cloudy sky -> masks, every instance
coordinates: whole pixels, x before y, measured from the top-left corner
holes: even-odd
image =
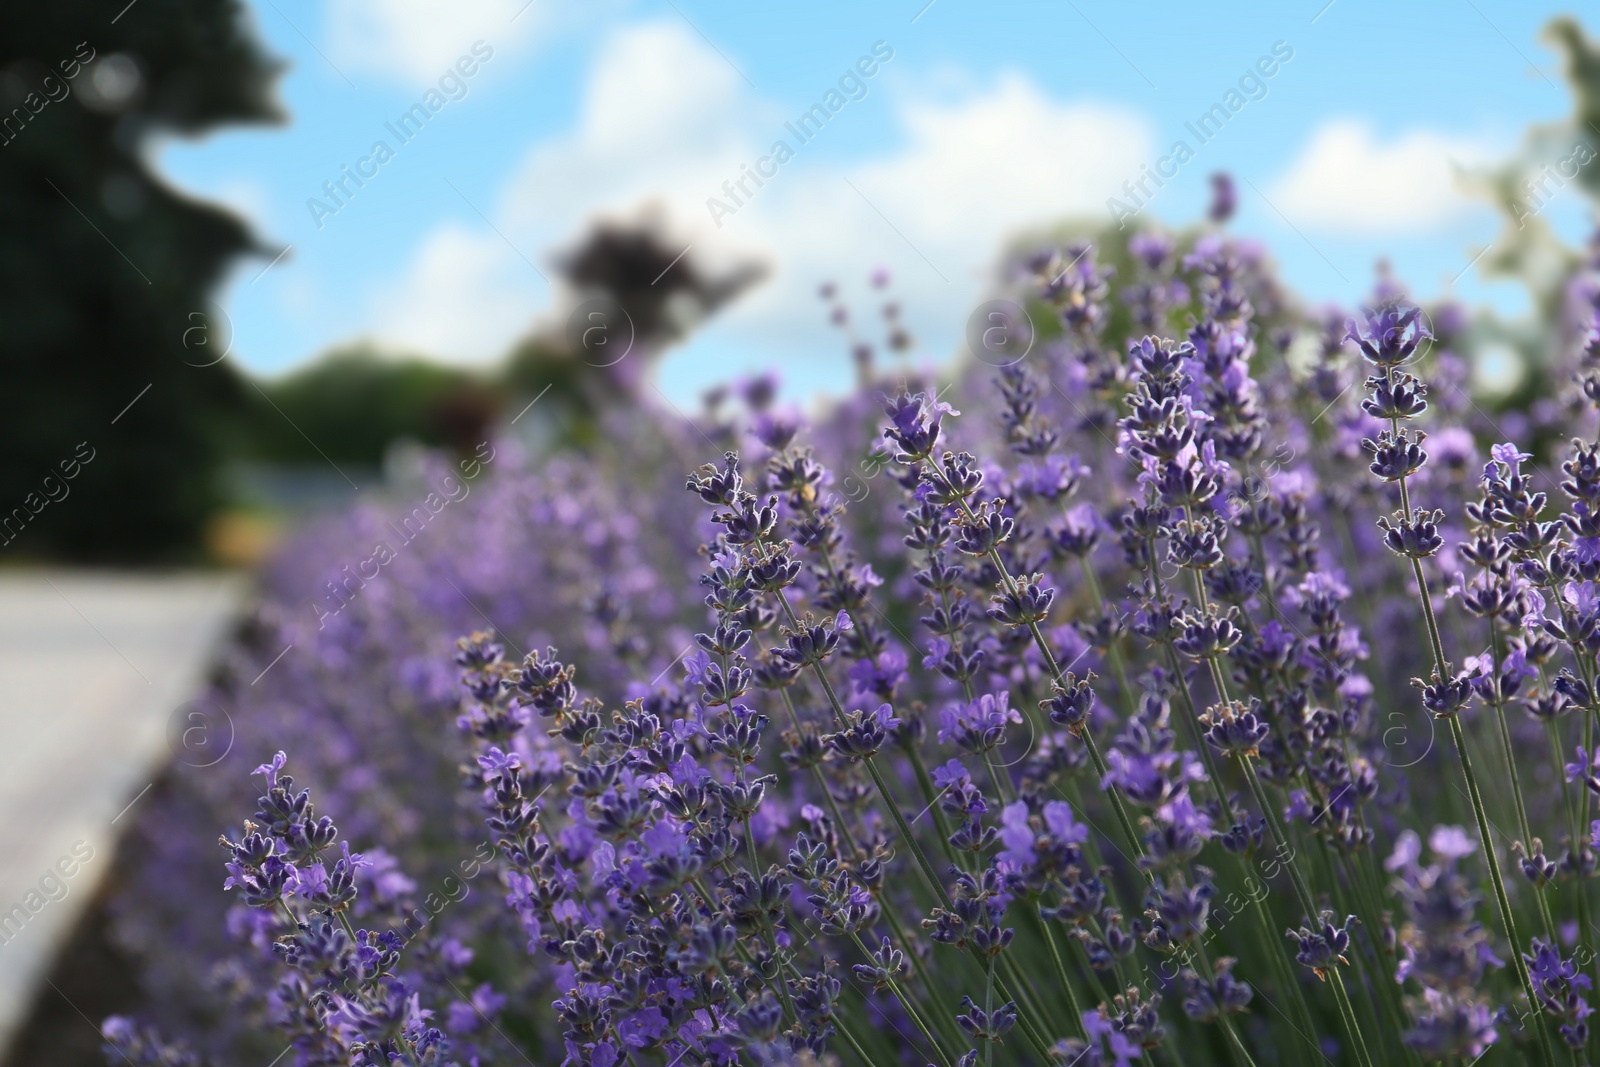
[[[1460,191],[1457,172],[1511,152],[1528,123],[1561,120],[1571,109],[1556,57],[1538,35],[1557,8],[1526,0],[1442,0],[1406,5],[1350,0],[1230,4],[920,0],[744,4],[689,0],[246,0],[260,37],[289,64],[279,87],[290,123],[161,144],[155,163],[175,186],[237,208],[274,252],[238,264],[218,296],[233,325],[235,355],[254,371],[274,374],[356,338],[466,364],[493,361],[553,303],[548,257],[595,217],[662,210],[676,240],[706,262],[753,254],[772,265],[770,278],[664,362],[660,385],[676,401],[755,368],[777,365],[797,400],[847,385],[850,363],[814,296],[819,281],[834,280],[867,311],[869,272],[888,267],[923,357],[943,360],[958,350],[966,315],[993,285],[995,251],[1008,233],[1067,215],[1109,218],[1108,197],[1140,210],[1136,224],[1188,224],[1205,209],[1210,172],[1225,168],[1241,179],[1236,232],[1266,241],[1291,286],[1309,301],[1354,301],[1368,291],[1380,256],[1421,296],[1444,291],[1516,311],[1516,292],[1464,269],[1499,229],[1494,214]],[[1585,223],[1577,194],[1567,189],[1546,212],[1574,236]],[[787,127],[816,103],[837,109],[804,144]],[[1203,144],[1192,127],[1215,104],[1238,108]],[[436,108],[405,142],[391,128],[417,103]],[[1176,175],[1134,198],[1123,187],[1156,166]],[[757,165],[770,176],[730,198],[723,188]],[[1170,153],[1180,139],[1194,152],[1179,167]],[[770,155],[780,139],[794,151],[780,164]]]

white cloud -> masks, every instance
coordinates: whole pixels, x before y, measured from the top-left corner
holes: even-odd
[[[890,90],[897,73],[893,59],[869,82],[867,98],[848,102],[817,135],[818,144],[800,144],[784,125],[833,87],[820,82],[809,99],[775,102],[755,95],[723,58],[676,20],[624,27],[604,44],[591,71],[577,125],[569,134],[534,145],[505,186],[499,206],[484,210],[521,250],[541,254],[572,239],[595,213],[626,214],[657,204],[698,258],[758,252],[777,268],[766,284],[730,309],[714,329],[720,338],[762,360],[839,351],[814,298],[816,284],[827,279],[855,281],[880,264],[891,267],[908,323],[944,357],[990,279],[993,257],[1008,233],[1068,215],[1101,215],[1107,197],[1151,155],[1149,126],[1136,113],[1103,104],[1057,100],[1015,72],[941,103],[907,102]],[[450,254],[453,266],[413,265],[384,332],[405,323],[412,346],[427,348],[426,337],[478,340],[481,359],[500,355],[533,316],[485,315],[485,295],[440,277],[491,279],[502,266],[525,269],[491,233],[483,242],[430,242],[419,258]],[[782,138],[797,153],[717,227],[706,204]],[[832,131],[856,123],[876,128],[887,105],[895,128],[882,144],[842,163],[820,146],[849,135]],[[733,369],[692,360],[706,381],[728,377]]]
[[[1423,129],[1413,130],[1386,142],[1380,142],[1366,123],[1351,118],[1327,121],[1316,129],[1304,151],[1272,189],[1272,202],[1297,224],[1365,233],[1419,232],[1437,229],[1463,214],[1473,203],[1458,186],[1457,169],[1491,158],[1488,145]]]
[[[591,71],[576,129],[571,134],[534,146],[510,181],[504,198],[508,224],[548,244],[568,237],[583,217],[599,209],[623,210],[647,198],[664,202],[684,214],[752,154],[754,135],[753,108],[736,73],[680,23],[651,23],[618,31],[603,47]]]
[[[371,72],[417,86],[435,81],[480,39],[498,52],[513,50],[548,24],[548,0],[450,0],[340,0],[329,5],[329,34],[336,64],[343,68]]]
[[[370,304],[372,325],[368,334],[384,348],[398,352],[424,354],[455,361],[473,361],[504,353],[511,341],[526,329],[536,309],[546,301],[547,286],[499,237],[448,225],[431,232],[399,281],[386,281],[377,288]]]

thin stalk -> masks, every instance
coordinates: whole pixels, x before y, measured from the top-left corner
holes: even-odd
[[[930,862],[915,838],[884,778],[871,759],[862,760],[866,766],[895,823],[898,833],[907,843],[930,886],[947,905],[951,903],[948,891],[936,874]]]
[[[1525,802],[1520,784],[1520,779],[1500,685],[1500,639],[1495,619],[1490,616],[1489,623],[1494,674],[1492,681],[1494,696],[1492,701],[1507,773],[1509,778],[1517,818],[1524,846],[1531,850],[1533,839]],[[1539,888],[1534,888],[1533,893],[1543,924],[1545,934],[1552,944],[1556,942],[1555,928],[1544,892]]]
[[[1219,1013],[1218,1020],[1228,1040],[1230,1051],[1237,1054],[1248,1067],[1255,1067],[1255,1062],[1239,1035],[1229,1014],[1226,1011]],[[1203,944],[1195,945],[1195,950],[1190,957],[1195,960],[1207,983],[1215,983],[1214,971]]]
[[[1041,1062],[1051,1062],[1050,1043],[1047,1036],[1037,1028],[1028,1014],[1019,1012],[1018,1026],[1023,1032],[1024,1036],[1041,1057]],[[1002,997],[1020,1004],[1020,1000],[1010,992],[1009,987],[1003,979],[996,975],[995,982]],[[1006,958],[1002,952],[1002,959]]]
[[[870,757],[862,760],[894,822],[900,836],[911,850],[919,868],[929,885],[948,907],[952,903],[946,888],[935,872],[925,853],[920,846],[881,773]],[[842,726],[845,722],[845,712],[821,662],[813,662],[811,666],[829,702],[836,720]],[[777,598],[784,609],[792,626],[799,627],[800,623],[787,599],[780,593]],[[1040,1051],[1048,1057],[1048,1045],[1040,1043]],[[1019,1013],[1019,1023],[1027,1018]]]
[[[1275,840],[1293,852],[1289,836],[1276,808],[1267,796],[1256,772],[1250,755],[1242,755],[1239,761],[1256,802],[1271,825]],[[1318,913],[1314,897],[1304,879],[1298,866],[1291,859],[1283,864],[1290,875],[1290,880],[1308,917],[1314,919]]]
[[[1008,773],[998,765],[994,755],[993,748],[984,751],[984,760],[991,778],[1003,801],[1008,805],[1016,801],[1016,791]]]
[[[1510,943],[1513,965],[1529,999],[1530,1007],[1537,1010],[1538,1002],[1521,951],[1522,944],[1518,935],[1501,874],[1493,840],[1475,774],[1457,715],[1450,715],[1449,721],[1452,738],[1467,785],[1470,800],[1491,874],[1491,881],[1504,929]],[[1544,1026],[1540,1025],[1539,1030],[1547,1061],[1552,1059],[1548,1035]]]
[[[1491,616],[1489,624],[1494,675],[1492,680],[1494,696],[1491,703],[1497,714],[1498,727],[1508,776],[1511,783],[1516,815],[1524,843],[1531,847],[1532,835],[1525,802],[1520,785],[1520,780],[1505,711],[1505,703],[1500,686],[1501,654],[1501,643],[1496,621]]]
[[[986,969],[985,998],[985,1025],[989,1027],[993,1009],[994,970],[995,966],[994,960],[991,956]],[[984,1053],[985,1067],[992,1067],[994,1042],[991,1038],[986,1037]]]
[[[951,902],[948,893],[906,822],[893,795],[871,757],[860,761],[866,766],[883,801],[894,821],[898,831],[915,858],[930,886],[947,905]],[[811,666],[829,702],[838,725],[842,728],[846,725],[846,713],[822,664],[814,661]],[[777,599],[784,609],[793,627],[800,628],[800,622],[787,599],[779,592]]]
[[[931,813],[937,827],[943,851],[953,867],[963,870],[968,869],[949,840],[952,832],[944,812],[938,803],[941,791],[937,790],[920,754],[913,745],[906,749],[927,810]]]
[[[1177,682],[1188,715],[1184,716],[1188,731],[1190,744],[1200,752],[1215,799],[1226,817],[1232,819],[1233,812],[1221,774],[1210,746],[1201,734],[1198,721],[1199,709],[1191,690],[1173,641],[1168,635],[1162,642],[1171,674]],[[1154,538],[1149,538],[1146,544],[1150,577],[1157,596],[1163,596],[1163,587],[1156,558]]]
[[[1127,699],[1132,700],[1134,691],[1129,685],[1125,667],[1120,650],[1120,635],[1112,635],[1107,647],[1107,659],[1121,691]],[[1085,555],[1079,557],[1080,565],[1091,599],[1103,605],[1109,603],[1102,592],[1098,580]]]
[[[1073,1020],[1073,1030],[1080,1035],[1084,1035],[1082,1024],[1083,1011],[1071,983],[1052,923],[1040,916],[1039,921],[1044,930],[1059,981],[1066,996]]]
[[[826,778],[819,764],[812,764],[810,768],[817,786],[839,832],[854,853],[860,855],[863,851],[856,841],[827,783]],[[797,711],[786,687],[779,690],[798,737],[802,727]]]
[[[1354,1009],[1336,964],[1330,970],[1331,979],[1330,983],[1345,1019],[1353,1041],[1363,1063],[1368,1067],[1373,1067],[1373,1059],[1367,1048],[1359,1025],[1356,1021]]]
[[[1114,981],[1118,992],[1124,991],[1130,984],[1126,977],[1120,960],[1113,956],[1111,961]],[[1107,936],[1104,929],[1094,915],[1088,915],[1085,920],[1095,938],[1103,944],[1109,944]],[[1089,970],[1093,977],[1094,972],[1091,966]]]
[[[1592,756],[1594,749],[1594,730],[1596,717],[1600,715],[1600,705],[1595,699],[1596,661],[1580,643],[1568,639],[1568,644],[1590,694],[1590,705],[1579,709],[1583,716],[1583,749]],[[1580,868],[1574,871],[1574,887],[1578,897],[1582,936],[1589,936],[1593,928],[1589,920],[1589,878]],[[1574,856],[1581,855],[1583,824],[1586,820],[1590,801],[1588,789],[1577,789],[1576,794],[1575,835],[1570,843]],[[1544,587],[1550,598],[1558,607],[1565,631],[1570,635],[1576,631],[1565,600],[1554,579],[1550,578]],[[1567,786],[1559,740],[1559,728],[1552,722],[1552,736],[1557,738],[1556,769],[1565,790]],[[1590,969],[1596,988],[1600,988],[1600,959],[1591,958]],[[1546,575],[1550,574],[1548,559],[1541,554],[1540,559]],[[1596,1037],[1595,1028],[1591,1028],[1591,1045]],[[1540,671],[1541,683],[1546,682],[1542,665]]]
[[[891,992],[900,1003],[930,1046],[938,1059],[948,1067],[951,1067],[952,1062],[917,1009],[914,999],[907,995],[893,976],[888,976],[886,982]],[[853,929],[848,935],[866,960],[871,960],[874,956]]]
[[[835,1015],[833,1019],[837,1031],[851,1047],[863,1065],[870,1067],[874,1064],[874,1060],[866,1054],[854,1036],[844,1024],[842,1019]]]
[[[1345,861],[1347,857],[1333,848],[1322,836],[1316,835],[1326,880],[1322,884],[1329,885],[1339,913],[1360,915],[1367,910],[1366,901],[1360,896],[1355,878]],[[1351,998],[1352,1013],[1359,1017],[1365,1034],[1365,1024],[1370,1020],[1374,1032],[1386,1026],[1386,1036],[1397,1043],[1404,1029],[1403,1017],[1390,1012],[1390,1003],[1386,997],[1378,996],[1379,1006],[1375,1008],[1369,998],[1362,998],[1358,1009],[1355,999]],[[1372,966],[1368,956],[1362,950],[1365,940],[1357,930],[1352,937],[1356,967],[1374,985],[1395,985],[1382,971]],[[1350,903],[1352,893],[1362,902],[1358,905]]]
[[[1143,856],[1143,845],[1128,814],[1120,792],[1114,785],[1109,785],[1105,790],[1133,853]],[[1064,675],[1049,644],[1036,622],[1028,622],[1028,629],[1052,680],[1064,688]],[[930,459],[924,468],[934,472],[954,499],[965,518],[973,522],[976,518],[965,498],[956,491],[936,462]],[[992,548],[985,554],[999,575],[1007,592],[1015,596],[1019,591],[1016,583],[996,549]],[[1089,729],[1085,728],[1081,734],[1097,773],[1102,781],[1109,770]],[[1030,718],[1036,717],[1036,709],[1029,709]]]
[[[1277,810],[1267,796],[1249,756],[1241,756],[1240,762],[1258,806],[1262,808],[1272,827],[1275,840],[1285,847],[1289,847],[1289,837]],[[1316,921],[1319,911],[1314,897],[1304,879],[1303,873],[1295,862],[1291,846],[1291,855],[1284,863],[1308,920]],[[1341,1002],[1341,1011],[1350,1042],[1360,1043],[1360,1029],[1352,1008]],[[1362,1046],[1363,1061],[1370,1067],[1371,1062]]]
[[[1315,1045],[1317,1029],[1307,1000],[1295,969],[1296,964],[1286,953],[1281,935],[1273,928],[1271,916],[1265,902],[1265,888],[1263,884],[1264,895],[1260,901],[1252,901],[1248,908],[1254,913],[1258,934],[1266,954],[1272,961],[1279,983],[1286,991],[1292,1002],[1300,1023],[1306,1028],[1305,1037]],[[1240,858],[1241,867],[1249,874]]]
[[[938,1010],[939,1004],[938,991],[916,948],[917,943],[903,925],[894,908],[885,906],[880,908],[880,913],[888,923],[896,939],[902,945],[916,977],[923,987],[931,1015],[942,1023],[941,1031],[946,1038],[953,1039],[958,1047],[963,1040],[957,1027],[947,1013]]]
[[[1381,940],[1382,901],[1381,894],[1373,884],[1366,850],[1343,855],[1347,875],[1353,889],[1363,901],[1363,908],[1372,916],[1359,943],[1367,947],[1369,955],[1360,957],[1370,972],[1372,984],[1381,991],[1382,1010],[1389,1024],[1391,1037],[1402,1035],[1406,1027],[1406,1015],[1400,997],[1400,986],[1394,979],[1394,972],[1388,962],[1389,957]],[[1406,1057],[1409,1062],[1418,1063],[1420,1059],[1415,1050],[1406,1045]]]
[[[1449,718],[1452,739],[1468,790],[1504,932],[1510,944],[1513,967],[1528,999],[1530,1010],[1538,1011],[1538,1000],[1521,953],[1521,943],[1510,906],[1494,842],[1458,715],[1451,714]],[[1442,684],[1446,681],[1448,667],[1426,577],[1419,558],[1411,555],[1410,560],[1432,653],[1436,680]],[[1410,521],[1413,515],[1406,476],[1397,478],[1404,520]],[[1539,1031],[1545,1062],[1553,1064],[1554,1059],[1547,1027],[1540,1025]],[[1393,386],[1394,367],[1385,367],[1385,379]],[[1390,419],[1392,432],[1398,437],[1400,420]]]
[[[1009,951],[1003,951],[996,956],[999,967],[1004,973],[1004,978],[1012,983],[1013,991],[1009,993],[1003,983],[1001,987],[1002,996],[1017,1003],[1019,1009],[1026,1008],[1029,1013],[1048,1023],[1053,1015],[1035,998],[1034,989],[1037,980],[1028,981],[1028,976],[1023,973]],[[977,958],[976,950],[972,950],[975,960],[984,968],[988,962]]]

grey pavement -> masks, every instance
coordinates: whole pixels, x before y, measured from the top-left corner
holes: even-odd
[[[249,584],[241,576],[216,573],[131,574],[59,570],[0,571],[0,858],[0,1051],[8,1046],[53,958],[110,868],[114,842],[179,743],[191,761],[227,732],[220,724],[184,714],[183,705],[196,694],[208,665],[246,599]]]

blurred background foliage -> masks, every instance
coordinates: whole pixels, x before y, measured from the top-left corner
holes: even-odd
[[[277,66],[246,33],[234,0],[147,0],[152,18],[113,20],[106,4],[67,0],[50,4],[9,4],[0,9],[0,114],[5,116],[0,172],[0,353],[6,385],[0,395],[0,510],[20,532],[8,552],[99,559],[155,559],[193,546],[206,516],[223,502],[217,482],[220,424],[243,403],[242,381],[226,362],[203,373],[184,363],[183,332],[232,259],[259,246],[241,221],[224,211],[177,194],[149,169],[143,150],[150,138],[165,133],[195,135],[224,123],[270,123],[284,120],[270,93]],[[95,495],[96,508],[42,504],[41,484],[85,440],[96,456],[69,489]]]
[[[630,394],[648,359],[760,276],[753,264],[712,276],[687,261],[656,286],[649,285],[674,258],[655,219],[598,224],[558,264],[572,303],[609,293],[631,313],[636,331],[628,375],[575,358],[559,321],[537,325],[501,368],[478,372],[360,347],[337,350],[281,378],[254,380],[221,355],[231,344],[225,316],[210,298],[227,269],[247,254],[268,262],[279,252],[227,211],[171,190],[146,162],[152,137],[200,135],[224,124],[284,122],[273,88],[280,66],[254,41],[237,0],[141,0],[140,19],[122,19],[103,2],[66,1],[0,7],[0,250],[0,367],[0,521],[10,518],[0,559],[111,562],[246,561],[271,540],[235,521],[241,513],[261,519],[327,497],[320,483],[360,484],[346,467],[370,472],[398,441],[470,451],[515,396],[547,392],[540,414],[559,439],[583,439],[596,405]],[[95,456],[68,485],[58,475],[82,442]],[[66,506],[72,494],[93,495],[94,507]]]
[[[649,381],[652,359],[763,277],[765,265],[747,261],[714,271],[690,257],[662,277],[681,246],[649,210],[632,219],[599,221],[553,261],[561,299],[494,368],[468,369],[357,345],[334,350],[284,376],[257,380],[217,354],[233,342],[212,296],[225,272],[249,255],[267,263],[279,252],[227,211],[174,192],[148,167],[146,150],[153,136],[197,136],[224,124],[284,122],[273,94],[279,65],[254,41],[237,0],[141,0],[141,19],[120,19],[103,4],[66,0],[48,5],[7,5],[0,13],[0,218],[0,309],[6,388],[0,392],[0,520],[11,519],[0,560],[250,562],[269,548],[282,521],[378,477],[390,451],[407,443],[465,451],[537,400],[539,413],[518,429],[555,448],[590,441],[600,408],[634,400]],[[1570,248],[1539,217],[1537,181],[1580,140],[1600,151],[1600,50],[1570,18],[1549,25],[1546,42],[1562,56],[1575,104],[1571,119],[1530,129],[1518,151],[1496,168],[1463,177],[1504,213],[1506,225],[1474,269],[1514,278],[1529,289],[1536,314],[1511,322],[1480,312],[1459,346],[1464,357],[1511,352],[1521,374],[1505,402],[1514,406],[1551,390],[1543,369],[1563,342],[1562,281],[1593,249]],[[617,364],[576,350],[567,315],[597,297],[627,309],[633,350]],[[95,452],[70,491],[94,496],[94,507],[53,505],[40,486],[83,441]],[[1600,167],[1585,166],[1576,183],[1592,201],[1600,200]],[[1092,238],[1099,227],[1065,223],[1044,232],[1055,238]]]

